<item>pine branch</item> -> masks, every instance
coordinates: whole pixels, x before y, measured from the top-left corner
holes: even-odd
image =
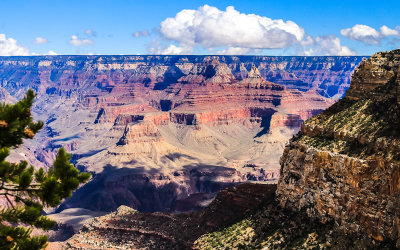
[[[13,208],[14,210],[15,208],[15,207],[11,201],[8,196],[8,194],[5,195],[5,196],[8,202]]]
[[[43,236],[31,237],[32,227],[41,228],[47,230],[54,226],[55,222],[41,214],[44,205],[51,206],[56,206],[60,204],[62,200],[71,196],[73,191],[82,183],[86,182],[92,176],[88,173],[81,173],[70,163],[71,155],[67,153],[63,148],[60,148],[53,165],[51,169],[47,172],[42,168],[35,172],[33,166],[28,166],[28,161],[22,161],[19,163],[10,163],[5,160],[10,154],[9,148],[16,148],[23,143],[23,139],[32,139],[36,133],[40,131],[44,124],[42,121],[34,122],[30,112],[34,99],[35,95],[33,91],[29,90],[24,98],[15,104],[10,104],[0,103],[0,197],[4,197],[10,205],[9,208],[0,210],[0,249],[40,249],[46,246],[47,242],[47,237]],[[15,227],[9,225],[21,224],[26,225],[30,227]]]

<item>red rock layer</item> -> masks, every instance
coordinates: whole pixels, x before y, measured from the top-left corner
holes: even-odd
[[[94,204],[111,204],[108,209],[115,209],[118,205],[127,204],[145,209],[151,209],[150,203],[159,210],[170,210],[172,200],[186,198],[195,192],[206,193],[215,192],[222,187],[247,180],[262,181],[276,179],[279,174],[278,159],[288,138],[298,131],[302,122],[331,105],[334,101],[320,96],[323,91],[325,96],[340,94],[353,68],[362,59],[357,57],[335,58],[322,58],[179,56],[89,56],[75,57],[62,56],[54,57],[0,58],[1,86],[14,97],[20,97],[29,87],[39,92],[34,115],[47,122],[44,131],[29,148],[36,153],[36,158],[49,164],[60,145],[71,151],[74,163],[80,168],[104,176],[112,176],[113,182],[106,178],[98,179],[98,191],[83,188],[79,197],[92,197],[92,202],[76,200],[67,201],[64,207],[76,206],[104,210],[101,205],[90,207]],[[132,196],[132,189],[144,190],[146,185],[156,194],[165,193],[165,201],[158,203],[152,198],[138,198],[138,193]],[[215,174],[208,173],[193,181],[193,172],[187,171],[201,166],[215,166]],[[272,78],[284,84],[272,83],[271,78],[264,78],[274,72]],[[129,174],[118,169],[136,170],[135,175]],[[109,183],[130,183],[118,187]],[[226,169],[231,169],[233,174],[225,176]],[[193,183],[201,183],[199,188],[193,188]],[[174,176],[182,171],[183,177]],[[110,168],[116,171],[105,171]],[[135,182],[142,183],[138,187]]]

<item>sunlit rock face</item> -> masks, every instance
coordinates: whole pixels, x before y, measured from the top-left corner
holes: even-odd
[[[362,63],[355,71],[350,88],[344,98],[325,111],[302,124],[301,130],[290,142],[286,148],[281,159],[281,173],[277,193],[283,207],[298,210],[306,210],[311,217],[317,217],[323,221],[334,220],[346,232],[352,233],[356,232],[365,233],[377,241],[394,240],[400,248],[400,111],[399,92],[400,74],[400,49],[389,52],[378,53]]]
[[[279,176],[279,158],[288,139],[299,130],[303,121],[319,113],[331,105],[344,94],[349,85],[350,76],[363,57],[271,57],[249,56],[48,56],[44,57],[1,57],[0,65],[1,100],[14,101],[32,87],[38,94],[34,110],[35,118],[45,121],[45,128],[35,139],[13,154],[13,160],[27,159],[36,166],[50,166],[57,148],[63,146],[73,154],[73,161],[80,169],[92,172],[94,176],[93,180],[84,186],[59,208],[81,207],[96,210],[112,211],[120,205],[127,205],[142,211],[165,211],[174,209],[181,200],[194,200],[191,195],[215,193],[222,188],[246,181],[259,181],[276,180]],[[193,207],[198,207],[202,201],[198,201]]]

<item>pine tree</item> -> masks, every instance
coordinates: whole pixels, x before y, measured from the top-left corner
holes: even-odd
[[[24,98],[15,104],[10,104],[0,103],[0,199],[7,201],[8,205],[5,207],[0,207],[0,249],[39,249],[44,248],[47,244],[48,238],[45,236],[31,236],[32,229],[36,227],[47,230],[55,226],[56,223],[42,214],[44,206],[54,207],[60,204],[63,199],[71,196],[73,191],[82,183],[86,182],[90,177],[90,173],[81,173],[69,162],[71,157],[63,148],[60,148],[52,166],[47,172],[42,168],[35,171],[34,167],[29,165],[27,161],[22,161],[19,163],[11,163],[5,160],[10,152],[10,148],[16,148],[23,143],[23,139],[32,139],[40,130],[44,125],[42,121],[34,122],[30,112],[35,96],[33,91],[29,90]]]

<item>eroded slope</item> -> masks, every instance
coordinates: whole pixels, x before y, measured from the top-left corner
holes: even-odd
[[[290,142],[281,158],[282,170],[277,192],[282,206],[287,208],[299,210],[305,209],[308,215],[326,221],[333,218],[345,232],[366,233],[377,241],[393,240],[400,246],[400,160],[399,156],[400,134],[400,104],[399,100],[400,92],[400,77],[399,73],[400,59],[400,49],[390,52],[378,53],[362,63],[353,75],[350,90],[346,93],[346,97],[319,115],[305,122],[300,131]]]

